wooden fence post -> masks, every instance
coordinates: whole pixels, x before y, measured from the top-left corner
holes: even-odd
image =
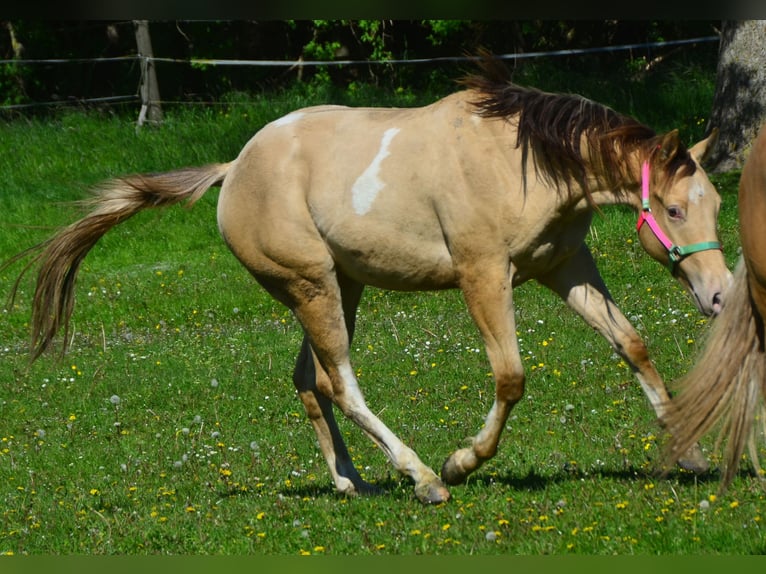
[[[134,20],[137,47],[141,68],[141,76],[140,93],[142,104],[138,120],[138,127],[142,126],[147,121],[154,124],[160,124],[163,118],[159,90],[154,62],[151,60],[153,53],[149,31],[148,21],[144,20]]]

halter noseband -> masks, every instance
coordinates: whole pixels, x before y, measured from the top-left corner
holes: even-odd
[[[639,215],[636,227],[637,232],[645,222],[649,227],[657,239],[661,242],[668,252],[669,259],[668,266],[672,274],[675,274],[677,266],[684,258],[694,253],[701,251],[715,249],[722,249],[721,243],[717,241],[711,241],[695,243],[687,246],[682,246],[674,245],[662,230],[651,212],[649,201],[649,163],[645,160],[642,166],[642,210]]]

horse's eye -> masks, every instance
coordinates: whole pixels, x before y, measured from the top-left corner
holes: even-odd
[[[671,206],[667,208],[668,215],[671,219],[678,220],[683,218],[683,212],[681,208],[677,206]]]

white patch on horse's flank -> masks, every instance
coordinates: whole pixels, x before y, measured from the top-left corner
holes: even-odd
[[[287,115],[280,118],[272,122],[272,125],[277,127],[282,126],[288,125],[298,120],[305,115],[303,112],[292,112]]]
[[[378,193],[385,187],[385,183],[380,179],[379,174],[382,161],[390,154],[388,149],[392,140],[400,130],[399,128],[390,128],[384,132],[378,152],[370,164],[355,182],[352,188],[352,204],[355,211],[358,215],[364,215],[369,211]]]
[[[699,182],[693,182],[689,190],[689,201],[697,205],[703,196],[704,198],[705,192],[704,188]]]

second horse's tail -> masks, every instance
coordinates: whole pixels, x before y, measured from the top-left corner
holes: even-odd
[[[82,203],[91,209],[86,216],[64,228],[51,238],[21,253],[5,263],[2,267],[29,255],[35,255],[14,285],[11,296],[15,294],[22,276],[35,264],[40,264],[32,307],[31,332],[32,360],[36,359],[49,348],[57,332],[63,327],[66,336],[74,304],[74,288],[80,264],[90,250],[107,231],[144,209],[168,206],[186,201],[188,205],[193,204],[211,187],[222,183],[231,164],[212,164],[207,166],[181,169],[164,173],[134,175],[109,181],[97,188],[92,198]]]
[[[742,455],[747,447],[755,469],[760,470],[755,438],[758,427],[755,423],[758,414],[764,415],[763,397],[766,371],[766,359],[762,339],[763,321],[754,306],[749,291],[747,269],[744,260],[740,259],[735,270],[733,282],[727,293],[724,308],[713,324],[695,365],[677,384],[678,394],[672,401],[664,422],[671,435],[664,452],[664,463],[667,468],[717,424],[722,423],[716,449],[725,441],[721,489],[726,488],[736,474]],[[762,425],[766,419],[760,416]]]

